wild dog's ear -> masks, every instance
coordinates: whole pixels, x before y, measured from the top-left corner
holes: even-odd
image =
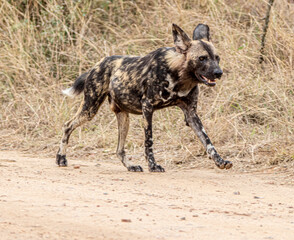
[[[193,40],[199,40],[204,39],[208,41],[210,41],[209,26],[204,24],[198,24],[196,28],[194,29],[193,34]]]
[[[180,27],[175,24],[172,24],[172,29],[174,41],[177,51],[181,52],[182,53],[186,52],[191,45],[191,40],[188,36]]]

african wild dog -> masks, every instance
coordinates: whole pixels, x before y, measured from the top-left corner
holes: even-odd
[[[66,149],[70,136],[74,129],[93,118],[107,96],[111,109],[116,115],[118,123],[118,138],[117,155],[125,167],[130,171],[139,172],[144,170],[139,166],[133,165],[126,159],[124,148],[129,126],[129,114],[143,114],[145,138],[145,155],[150,172],[164,172],[164,168],[157,164],[154,158],[152,146],[152,116],[154,111],[160,109],[171,106],[177,106],[181,108],[185,116],[186,123],[192,128],[217,166],[222,169],[228,169],[232,167],[232,163],[221,158],[210,141],[196,112],[199,90],[198,84],[204,84],[208,86],[215,86],[217,78],[221,77],[223,72],[219,66],[220,59],[214,47],[210,41],[209,26],[200,23],[193,32],[193,40],[192,41],[181,28],[173,24],[172,29],[175,47],[170,48],[164,47],[156,50],[143,57],[125,56],[115,56],[105,57],[88,72],[77,78],[72,87],[62,92],[68,95],[74,96],[84,92],[84,100],[74,118],[64,124],[63,135],[56,158],[56,163],[60,166],[67,166]]]

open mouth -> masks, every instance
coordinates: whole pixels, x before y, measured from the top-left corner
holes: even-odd
[[[202,75],[196,75],[197,78],[203,83],[208,86],[215,86],[216,84],[216,79],[209,79]]]

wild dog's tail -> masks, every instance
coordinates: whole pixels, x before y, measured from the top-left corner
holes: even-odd
[[[74,97],[78,95],[84,91],[85,83],[86,80],[88,76],[88,72],[87,72],[85,73],[84,73],[77,78],[72,86],[73,87],[67,88],[69,89],[62,90],[62,93],[70,97]]]

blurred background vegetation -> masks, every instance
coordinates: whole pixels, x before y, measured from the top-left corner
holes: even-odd
[[[270,21],[266,37],[263,63],[259,64],[261,42],[268,5],[268,1],[216,0],[153,0],[147,1],[103,0],[1,0],[0,6],[0,149],[17,149],[48,156],[54,158],[58,147],[63,123],[73,115],[79,106],[82,96],[72,100],[62,96],[61,90],[70,86],[77,76],[90,68],[103,57],[111,55],[143,55],[160,47],[173,45],[171,30],[171,24],[176,23],[191,35],[193,30],[198,23],[207,23],[210,27],[212,42],[218,50],[225,75],[215,88],[201,87],[199,114],[211,139],[222,156],[233,161],[237,170],[276,165],[281,166],[294,166],[294,60],[294,2],[290,0],[276,0],[271,10]],[[213,167],[212,160],[208,160],[199,141],[189,128],[185,126],[182,111],[175,107],[155,112],[154,132],[155,152],[158,161],[172,167],[178,166],[197,167]],[[69,157],[91,158],[99,160],[116,158],[115,153],[117,139],[116,120],[106,102],[92,122],[75,131],[70,142]],[[143,152],[143,130],[140,116],[132,116],[131,127],[128,139],[128,153],[135,161],[144,161]]]

